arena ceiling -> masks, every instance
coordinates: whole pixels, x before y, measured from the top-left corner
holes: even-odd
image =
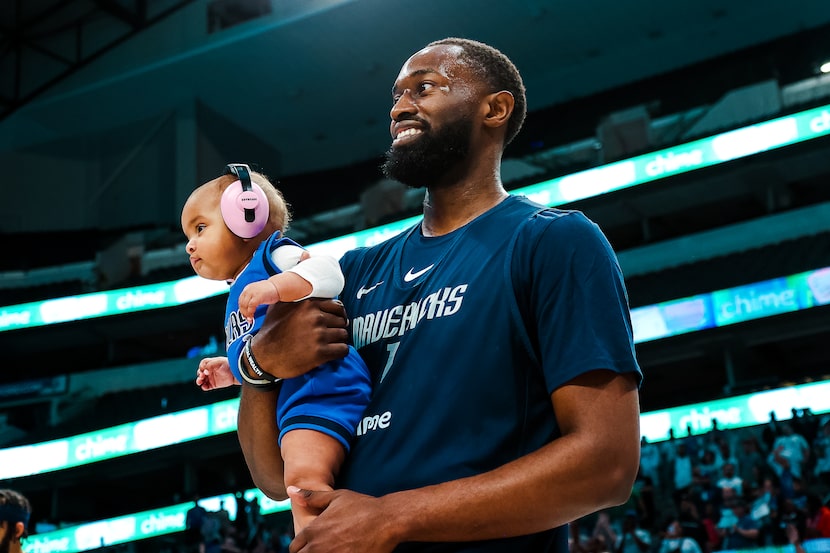
[[[724,80],[753,72],[786,79],[789,72],[803,76],[830,53],[830,10],[824,0],[796,0],[783,5],[777,0],[689,0],[583,1],[423,0],[415,3],[392,0],[30,0],[4,3],[0,11],[0,83],[0,151],[11,151],[96,132],[179,109],[196,102],[224,116],[279,151],[283,176],[338,167],[377,157],[388,145],[389,88],[403,60],[424,44],[448,36],[466,36],[494,44],[512,57],[525,76],[530,110],[549,108],[717,60],[727,59],[731,69],[711,73],[722,94]],[[706,79],[682,88],[684,95],[704,94]],[[648,98],[650,82],[641,93],[643,100],[667,101],[656,87]],[[792,36],[802,37],[793,44],[780,42]]]

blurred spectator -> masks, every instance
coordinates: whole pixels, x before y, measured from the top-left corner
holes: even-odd
[[[800,478],[794,478],[792,484],[791,498],[798,509],[806,512],[807,504],[807,491],[804,480]]]
[[[688,455],[693,459],[698,459],[702,455],[701,448],[701,439],[694,434],[691,424],[687,424],[686,430],[687,434],[681,441],[686,444]]]
[[[816,438],[817,425],[816,427],[817,420],[809,408],[798,409],[796,408],[791,408],[792,416],[790,423],[795,433],[804,437],[808,442],[812,442]]]
[[[728,526],[733,524],[734,515],[732,507],[740,498],[736,494],[734,489],[730,488],[724,488],[721,495],[714,501],[715,505],[719,510],[720,514],[720,524]]]
[[[718,550],[722,540],[717,528],[720,521],[719,509],[712,501],[704,503],[703,509],[702,523],[706,533],[706,545],[702,548],[705,553]]]
[[[28,499],[19,492],[7,488],[0,490],[0,552],[5,553],[22,553],[22,542],[28,537],[30,528],[30,519],[32,508]]]
[[[779,510],[773,514],[772,521],[772,529],[773,527],[772,539],[773,545],[785,545],[791,543],[790,537],[788,537],[788,528],[793,527],[802,541],[806,531],[806,516],[805,512],[797,508],[792,499],[786,498],[782,498],[779,503]]]
[[[278,540],[280,545],[282,549],[277,551],[279,553],[288,553],[288,549],[291,542],[293,538],[293,527],[285,526],[278,532]]]
[[[215,512],[207,512],[204,517],[201,528],[202,539],[205,547],[202,549],[202,553],[220,553],[223,545],[222,524],[220,516]]]
[[[772,451],[775,441],[780,434],[778,423],[775,412],[771,411],[769,415],[770,418],[767,424],[765,424],[762,430],[762,440],[764,444],[764,449],[767,451]]]
[[[696,459],[702,459],[707,452],[711,452],[713,459],[710,463],[716,466],[716,470],[718,470],[721,461],[720,456],[720,449],[719,442],[723,433],[717,426],[717,419],[712,420],[713,427],[710,431],[703,435],[699,438],[697,454],[692,457]]]
[[[804,465],[808,462],[810,455],[810,447],[807,441],[802,435],[795,433],[792,425],[788,421],[780,424],[781,434],[774,441],[771,452],[768,457],[768,462],[780,477],[788,470],[793,478],[802,478]]]
[[[676,447],[673,463],[673,474],[674,492],[675,504],[679,503],[680,496],[689,492],[694,482],[693,466],[692,459],[688,452],[686,443],[682,441],[678,441]]]
[[[721,475],[716,484],[721,496],[724,488],[733,488],[737,496],[744,496],[743,481],[736,473],[734,464],[730,462],[725,462],[721,468]]]
[[[750,514],[758,522],[760,531],[759,540],[760,545],[772,545],[772,524],[773,518],[778,511],[778,499],[779,491],[771,478],[768,477],[763,480],[763,485],[759,486],[755,485],[750,488]]]
[[[814,474],[818,485],[822,487],[822,492],[830,491],[830,416],[825,416],[822,420],[813,444],[813,449],[815,456]]]
[[[184,537],[184,553],[203,553],[204,547],[204,542],[202,536],[202,528],[207,512],[199,503],[200,497],[195,494],[192,499],[194,504],[186,513]]]
[[[788,525],[786,529],[786,536],[789,544],[793,545],[795,553],[806,553],[806,550],[805,550],[797,529],[793,525]]]
[[[221,553],[244,553],[237,541],[234,527],[230,526],[224,536],[221,548]]]
[[[700,550],[705,550],[707,545],[708,539],[705,527],[697,505],[691,498],[686,496],[681,499],[679,506],[679,513],[674,522],[678,522],[682,528],[682,535],[687,539],[693,539],[697,544]]]
[[[714,501],[719,502],[721,494],[715,485],[715,481],[711,476],[708,471],[702,469],[698,464],[693,467],[693,484],[690,490],[690,494],[694,499],[702,504],[708,501]]]
[[[734,432],[722,432],[717,438],[717,448],[716,455],[721,471],[724,464],[729,463],[733,464],[737,473],[738,462],[736,454],[736,449],[734,445],[736,438]]]
[[[815,493],[812,492],[807,495],[805,529],[804,539],[825,538],[830,538],[830,508],[822,503],[821,498]]]
[[[230,513],[226,507],[224,499],[220,501],[219,511],[214,512],[220,522],[222,535],[226,535],[230,528],[232,528],[232,523],[230,517]]]
[[[753,549],[759,547],[759,530],[758,523],[750,516],[748,506],[745,500],[739,498],[734,500],[730,506],[734,517],[729,522],[732,524],[719,524],[719,531],[722,537],[721,549],[728,550]]]
[[[720,467],[717,460],[715,450],[707,448],[703,450],[703,454],[697,464],[701,478],[702,478],[713,484],[716,483],[720,476]]]
[[[670,522],[660,546],[658,553],[702,553],[699,543],[695,540],[689,537],[684,535],[684,528],[678,519],[674,518]]]
[[[252,549],[261,532],[261,526],[265,523],[261,512],[259,503],[257,497],[253,497],[245,506],[244,515],[247,519],[248,532],[245,545],[248,549]]]
[[[247,546],[247,542],[251,528],[249,524],[248,509],[248,503],[241,491],[235,494],[236,504],[236,517],[234,523],[237,541],[241,547],[246,548]]]
[[[583,551],[596,553],[607,552],[611,552],[617,537],[617,532],[612,528],[610,516],[608,511],[599,511],[591,536],[580,548]]]
[[[650,478],[652,483],[655,487],[659,487],[661,482],[659,471],[661,460],[660,449],[657,444],[650,443],[644,435],[641,439],[640,471],[643,475]]]
[[[634,504],[639,515],[640,522],[643,527],[651,530],[655,527],[657,513],[656,496],[656,491],[654,486],[650,477],[646,476],[640,471],[637,476],[631,494],[631,500]]]
[[[760,485],[766,468],[766,461],[764,456],[760,449],[759,441],[750,433],[747,433],[740,442],[740,448],[736,456],[737,475],[741,478],[744,485],[749,485],[753,484]]]
[[[614,539],[612,553],[646,553],[650,550],[652,541],[651,533],[647,529],[640,528],[637,512],[634,510],[627,510],[624,516],[620,533],[616,534],[612,528],[611,532]]]

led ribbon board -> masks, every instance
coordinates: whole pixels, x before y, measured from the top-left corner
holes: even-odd
[[[830,134],[830,105],[827,105],[643,155],[545,181],[512,191],[547,206],[556,206],[712,166],[766,151],[817,138]],[[196,276],[177,281],[112,291],[73,296],[0,308],[0,331],[4,331],[179,305],[228,292],[225,283],[204,280]],[[345,251],[358,247],[375,245],[401,232],[419,220],[417,216],[307,246],[310,251],[323,253],[339,258]]]
[[[76,553],[184,531],[187,511],[193,506],[193,501],[171,506],[88,523],[52,531],[31,535],[24,542],[25,550],[30,553]],[[248,489],[243,495],[247,501],[257,500],[263,515],[290,510],[290,500],[276,502],[270,499],[257,489]],[[236,501],[231,493],[199,500],[199,504],[211,513],[217,511],[223,503],[228,511],[231,522],[236,519]]]
[[[755,319],[812,308],[830,303],[830,267],[774,279],[632,309],[631,314],[635,344],[715,327],[721,327]]]
[[[670,429],[678,437],[684,437],[690,430],[692,434],[703,434],[712,429],[712,421],[717,419],[719,428],[723,430],[758,425],[768,422],[772,412],[780,422],[791,418],[793,408],[802,409],[808,408],[815,414],[830,412],[830,382],[820,382],[743,395],[725,399],[645,413],[641,415],[641,434],[651,442],[668,439]],[[74,553],[184,531],[186,512],[192,506],[190,502],[94,522],[30,536],[25,542],[26,550],[32,553]],[[259,501],[262,513],[266,514],[290,510],[290,500],[272,501],[256,489],[249,489],[244,494],[248,501],[255,498]],[[199,503],[210,511],[217,511],[222,500],[232,519],[236,519],[235,500],[231,494],[202,499]],[[805,547],[812,543],[816,548],[807,548],[808,553],[830,553],[830,540],[812,540],[805,543]],[[763,553],[793,553],[778,547],[759,550]]]
[[[60,470],[182,443],[236,431],[238,400],[232,399],[218,402],[211,405],[185,410],[57,440],[22,446],[0,449],[0,480],[33,475]]]
[[[27,476],[54,471],[235,431],[239,403],[233,399],[213,404],[58,440],[0,450],[0,479]],[[639,343],[814,307],[830,303],[830,267],[633,309],[631,314],[635,344]],[[652,440],[666,438],[670,427],[678,436],[686,432],[686,425],[665,414],[675,412],[670,410],[643,418],[642,434]],[[808,407],[815,413],[830,411],[830,383],[817,388],[821,393],[796,398],[780,404],[798,408]],[[750,409],[753,415],[735,418],[730,413],[719,418],[722,428],[746,426],[766,422],[758,418],[756,410]],[[729,413],[727,408],[713,407],[718,412]],[[814,389],[802,386],[785,390],[801,390]],[[723,402],[744,401],[736,397]],[[761,414],[769,415],[770,408]]]
[[[0,308],[0,331],[4,331],[48,325],[80,320],[176,306],[227,293],[228,285],[224,282],[207,280],[197,276],[193,276],[175,281],[66,297]]]

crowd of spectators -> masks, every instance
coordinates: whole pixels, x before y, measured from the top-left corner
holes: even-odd
[[[223,503],[217,511],[207,511],[199,502],[199,497],[194,495],[193,506],[187,511],[185,532],[181,535],[182,541],[179,551],[183,553],[287,553],[289,544],[293,536],[289,517],[288,524],[277,527],[268,524],[261,513],[259,503],[255,498],[248,502],[240,492],[236,496],[236,517],[232,520],[229,512]]]
[[[818,538],[830,538],[830,415],[816,416],[808,410],[792,409],[792,418],[778,420],[773,412],[768,423],[750,428],[721,430],[713,419],[711,431],[697,435],[689,428],[686,436],[655,442],[643,439],[641,445],[641,467],[630,501],[621,509],[609,510],[576,522],[571,529],[571,553],[711,553],[717,551],[753,549],[768,546],[794,546],[797,553],[804,553],[803,543]]]

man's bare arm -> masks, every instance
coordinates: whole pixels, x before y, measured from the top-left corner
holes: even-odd
[[[263,326],[253,339],[252,348],[258,364],[269,373],[282,378],[298,376],[326,362],[345,357],[348,351],[345,312],[341,303],[332,300],[311,299],[296,303],[278,303],[269,307]],[[276,420],[277,391],[265,391],[243,383],[238,415],[237,430],[240,445],[254,483],[270,498],[277,500],[286,498],[283,476],[283,462],[278,443],[278,430]],[[248,364],[243,354],[241,362]]]
[[[621,504],[629,497],[639,464],[639,399],[633,375],[621,375],[608,371],[593,371],[578,378],[552,393],[552,401],[563,436],[532,453],[490,472],[437,485],[372,498],[343,490],[299,494],[311,505],[326,511],[299,535],[290,549],[294,553],[313,543],[313,550],[384,552],[405,541],[466,541],[498,538],[538,532],[564,524],[604,508]]]
[[[238,412],[237,434],[243,454],[254,484],[268,497],[275,500],[287,499],[283,476],[284,468],[283,461],[278,443],[278,430],[276,420],[276,407],[278,390],[263,391],[243,383]]]

